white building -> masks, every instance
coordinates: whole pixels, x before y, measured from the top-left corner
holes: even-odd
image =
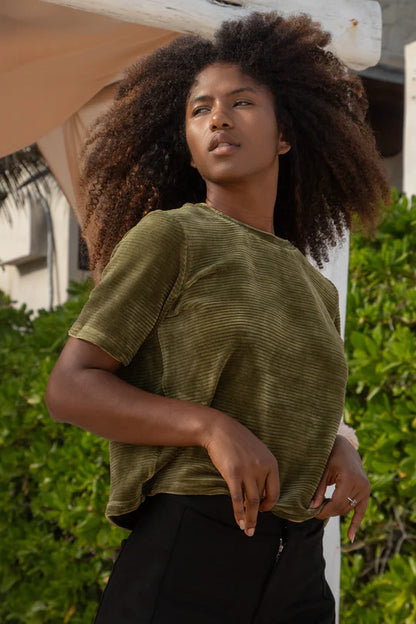
[[[71,281],[83,281],[89,273],[83,264],[80,252],[80,228],[62,191],[56,185],[43,197],[27,199],[22,207],[9,200],[0,213],[0,289],[10,296],[18,304],[26,304],[28,308],[35,311],[41,308],[49,309],[66,301],[68,288]]]

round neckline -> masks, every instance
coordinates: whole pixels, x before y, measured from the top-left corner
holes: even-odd
[[[204,202],[200,202],[195,204],[193,204],[201,207],[211,211],[220,217],[237,225],[242,227],[263,238],[271,242],[276,243],[286,248],[291,250],[295,250],[296,248],[291,242],[285,239],[281,238],[270,232],[265,231],[245,223],[226,214],[212,206],[211,206]]]

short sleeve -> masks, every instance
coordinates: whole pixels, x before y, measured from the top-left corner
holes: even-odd
[[[166,312],[180,289],[186,262],[186,244],[182,228],[170,212],[157,211],[150,213],[126,234],[116,247],[108,264],[104,270],[100,282],[93,290],[80,315],[69,331],[70,336],[83,339],[98,346],[126,366]]]

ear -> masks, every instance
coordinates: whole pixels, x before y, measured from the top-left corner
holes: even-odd
[[[281,155],[285,154],[290,151],[291,147],[290,143],[283,138],[282,134],[280,134],[278,139],[278,143],[277,154]]]
[[[196,168],[196,166],[192,158],[190,161],[190,166],[194,168]]]

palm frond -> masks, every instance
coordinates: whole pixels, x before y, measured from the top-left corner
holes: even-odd
[[[7,213],[7,200],[12,198],[16,206],[22,206],[28,197],[36,198],[40,194],[49,194],[51,184],[54,179],[48,166],[36,144],[34,144],[0,159],[0,213]]]

